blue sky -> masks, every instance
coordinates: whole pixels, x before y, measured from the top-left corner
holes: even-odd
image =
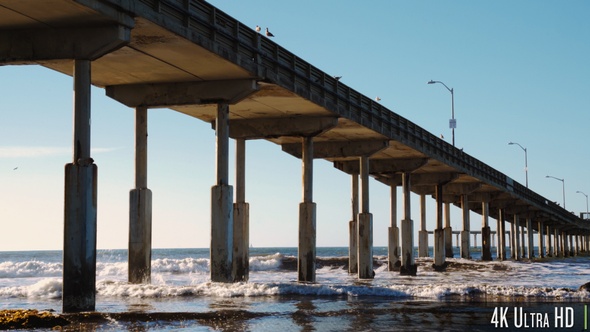
[[[562,183],[544,176],[565,178],[566,208],[577,213],[586,209],[586,198],[575,191],[590,193],[588,142],[590,118],[590,2],[581,0],[561,1],[535,0],[511,1],[373,1],[360,4],[356,1],[217,1],[211,3],[248,26],[268,27],[275,35],[274,41],[329,74],[342,76],[342,82],[370,97],[379,96],[384,106],[450,142],[451,94],[441,85],[426,85],[430,79],[443,81],[455,90],[456,146],[523,184],[525,180],[523,150],[507,143],[515,141],[528,148],[529,187],[549,199],[562,203]],[[72,121],[72,78],[38,66],[1,66],[0,79],[0,250],[58,249],[62,247],[64,165],[71,161]],[[214,183],[214,132],[205,122],[165,109],[149,110],[149,187],[153,192],[153,247],[205,247],[209,245],[210,188]],[[98,248],[127,248],[128,227],[128,193],[133,185],[133,110],[106,97],[103,89],[92,89],[92,155],[98,167]],[[247,193],[251,214],[251,241],[254,246],[297,246],[297,206],[301,200],[301,161],[282,152],[279,146],[262,140],[247,143]],[[318,205],[318,246],[347,246],[350,215],[350,178],[322,160],[315,161],[314,199]],[[375,181],[371,182],[371,211],[374,216],[374,245],[386,245],[385,231],[389,223],[389,188]],[[434,226],[434,200],[427,199],[429,230]],[[414,196],[412,210],[416,231],[419,226],[419,202]],[[452,208],[452,226],[460,230],[460,210]],[[481,228],[481,216],[471,213],[471,229]]]

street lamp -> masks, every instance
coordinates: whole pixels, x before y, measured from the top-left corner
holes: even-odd
[[[449,126],[452,130],[452,143],[454,147],[455,145],[455,136],[454,131],[456,127],[456,120],[454,116],[454,92],[453,88],[449,88],[447,85],[440,81],[429,80],[431,81],[427,82],[429,84],[441,83],[451,94],[452,100],[452,117],[449,121]]]
[[[525,157],[525,170],[526,184],[527,189],[528,187],[528,172],[527,149],[518,143],[514,142],[510,142],[507,144],[512,145],[517,145],[524,151]]]
[[[586,207],[587,205],[586,212],[586,217],[588,217],[589,208],[588,207],[588,195],[583,192],[580,191],[576,191],[576,193],[578,193],[583,194],[586,198]]]
[[[562,182],[562,186],[563,200],[563,207],[565,210],[565,188],[564,179],[562,179],[552,176],[547,175],[546,178],[552,178]]]

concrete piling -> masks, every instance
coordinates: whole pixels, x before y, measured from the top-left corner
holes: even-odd
[[[233,188],[228,184],[229,174],[229,106],[226,104],[218,104],[217,109],[217,116],[215,124],[216,136],[216,171],[217,183],[211,188],[211,237],[210,268],[211,280],[215,282],[233,282],[232,274],[233,236]]]
[[[444,202],[444,225],[445,223],[444,231],[445,253],[445,257],[449,258],[453,258],[454,256],[452,242],[452,233],[451,220],[450,207],[450,203],[446,202],[445,204]]]
[[[90,156],[90,120],[91,116],[90,107],[91,60],[74,60],[74,116],[73,163],[65,165],[65,199],[63,265],[63,275],[62,304],[64,313],[74,312],[91,311],[95,309],[96,290],[95,286],[96,270],[97,172],[97,167]]]
[[[468,196],[464,194],[465,195],[461,195],[462,212],[463,228],[461,232],[461,240],[460,244],[461,258],[470,259],[470,240],[469,236],[470,232],[470,214]]]
[[[401,258],[400,275],[417,275],[417,266],[414,259],[413,228],[413,221],[411,218],[411,207],[410,203],[411,199],[410,195],[411,193],[410,188],[410,172],[402,172],[403,204],[404,217],[401,223]]]
[[[397,225],[397,185],[391,185],[390,190],[390,226],[388,229],[388,271],[399,271],[401,263],[399,257],[399,229]]]
[[[348,272],[352,274],[358,273],[358,225],[359,203],[359,175],[355,173],[351,175],[351,189],[352,195],[351,199],[352,215],[351,221],[349,223],[349,268]]]
[[[519,216],[515,214],[513,217],[512,230],[511,236],[513,240],[513,247],[511,248],[512,258],[519,261],[522,256],[520,240],[520,220]]]
[[[420,204],[421,220],[420,224],[419,239],[418,237],[419,242],[418,257],[428,257],[428,232],[426,228],[426,195],[422,194],[420,196]]]
[[[489,225],[489,203],[487,200],[483,200],[482,203],[482,261],[492,261],[491,246],[491,231]]]
[[[249,205],[245,200],[245,156],[246,144],[245,139],[236,139],[236,201],[233,205],[233,234],[232,275],[234,281],[247,281],[249,277]]]
[[[502,208],[498,209],[497,230],[497,239],[498,237],[497,246],[497,259],[500,260],[504,260],[506,259],[505,242],[505,229],[504,212]]]
[[[137,107],[135,113],[136,113],[135,124],[135,188],[130,191],[129,237],[128,250],[128,279],[130,283],[150,283],[151,279],[151,251],[152,229],[152,192],[147,187],[147,139],[148,135],[147,126],[147,107]]]
[[[443,189],[442,185],[436,185],[435,189],[436,209],[436,226],[434,232],[434,244],[433,251],[434,261],[433,265],[436,270],[440,271],[444,270],[446,266],[445,259],[445,235],[443,227],[443,200],[442,202]]]
[[[538,221],[538,251],[540,259],[545,257],[545,253],[544,234],[544,228],[543,223],[542,221]]]
[[[360,158],[361,203],[361,212],[358,217],[358,252],[357,256],[358,260],[358,279],[371,279],[374,277],[373,264],[373,254],[372,250],[373,242],[373,238],[372,215],[369,211],[369,161],[368,157],[364,156]]]
[[[527,218],[526,220],[527,234],[528,239],[527,244],[528,242],[527,258],[532,260],[535,256],[534,252],[533,239],[534,239],[533,232],[533,223],[531,218]]]
[[[302,172],[303,194],[303,201],[299,207],[299,224],[298,267],[298,282],[315,282],[316,274],[315,268],[316,266],[316,205],[313,201],[313,137],[304,137],[302,143]]]

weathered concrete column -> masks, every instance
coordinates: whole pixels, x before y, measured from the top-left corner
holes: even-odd
[[[397,185],[391,185],[390,190],[390,196],[391,200],[390,205],[390,226],[388,230],[388,271],[399,271],[401,263],[399,259],[399,229],[397,225]]]
[[[513,227],[514,225],[514,232],[515,232],[514,237],[515,255],[512,257],[516,260],[520,260],[522,256],[521,246],[520,227],[520,219],[519,217],[516,213],[513,218],[514,218]]]
[[[313,137],[304,137],[302,145],[302,163],[303,201],[300,205],[299,214],[299,235],[298,258],[298,282],[315,282],[316,274],[315,268],[316,266],[316,205],[313,201]]]
[[[487,200],[483,200],[482,203],[482,261],[492,261],[491,246],[490,242],[491,238],[491,231],[489,225],[489,203]]]
[[[419,235],[419,250],[418,257],[428,257],[428,232],[426,228],[426,197],[423,193],[420,196],[420,203],[421,221]]]
[[[559,235],[559,230],[556,228],[554,228],[553,233],[553,238],[554,246],[553,250],[554,254],[554,257],[563,257],[562,255],[560,242]]]
[[[217,183],[212,188],[211,213],[210,275],[213,282],[232,282],[233,241],[233,188],[228,184],[229,174],[229,106],[226,104],[217,104],[217,116],[215,124],[216,136],[216,173]]]
[[[452,258],[454,257],[453,251],[452,234],[451,222],[450,211],[450,203],[445,203],[444,206],[444,219],[445,225],[444,230],[445,252],[445,257]]]
[[[135,124],[135,188],[130,191],[129,239],[128,248],[128,279],[130,283],[150,283],[151,279],[151,253],[152,231],[152,194],[151,190],[147,188],[147,139],[148,135],[147,126],[147,107],[137,107],[135,113],[136,113]]]
[[[534,250],[533,228],[533,226],[532,219],[529,217],[526,219],[528,240],[527,242],[528,244],[527,257],[528,259],[532,259],[535,257]]]
[[[232,273],[234,281],[247,281],[249,278],[249,205],[245,199],[245,157],[246,143],[245,139],[237,139],[236,142],[236,201],[233,205],[233,252]]]
[[[498,239],[497,250],[498,251],[497,255],[497,259],[500,260],[505,260],[506,258],[505,233],[505,229],[504,210],[500,208],[498,211],[497,228],[497,235]]]
[[[469,239],[470,231],[470,217],[469,212],[470,214],[469,206],[468,195],[464,194],[462,196],[461,194],[462,213],[463,227],[463,231],[461,231],[461,258],[465,258],[467,259],[471,258],[470,253],[470,237]]]
[[[352,196],[351,200],[352,210],[352,219],[349,223],[349,268],[348,272],[352,274],[354,273],[358,273],[358,225],[359,203],[359,174],[352,174],[351,178],[352,178]]]
[[[433,265],[434,269],[438,271],[442,271],[446,268],[445,255],[445,244],[443,224],[443,185],[436,185],[435,188],[436,210],[436,226],[433,233],[434,235],[434,244],[433,251],[434,261]]]
[[[411,218],[411,196],[410,172],[402,172],[402,179],[404,217],[401,223],[401,261],[400,274],[405,275],[417,275],[417,266],[414,261],[413,226],[413,221]]]
[[[574,254],[575,256],[579,255],[580,251],[579,235],[574,235],[573,241],[575,241],[575,246],[572,241],[572,245],[574,248]]]
[[[547,225],[546,228],[546,242],[547,248],[546,255],[549,257],[554,257],[554,244],[551,240],[552,231],[549,225]]]
[[[562,249],[563,253],[563,257],[569,257],[569,249],[568,236],[566,232],[564,231],[565,232],[561,232]]]
[[[73,163],[65,165],[65,188],[63,270],[63,312],[70,312],[93,311],[95,307],[96,244],[97,192],[97,167],[90,156],[90,148],[91,128],[90,124],[91,114],[90,106],[91,60],[74,60],[74,100],[73,115],[74,119],[73,144]]]
[[[539,257],[544,259],[545,255],[544,234],[543,230],[544,230],[543,222],[542,221],[538,221],[538,239],[539,245],[538,244]]]
[[[373,254],[372,250],[373,244],[373,238],[372,215],[369,211],[369,158],[364,156],[360,158],[360,170],[361,192],[361,212],[358,216],[358,279],[371,279],[374,277],[373,264]]]

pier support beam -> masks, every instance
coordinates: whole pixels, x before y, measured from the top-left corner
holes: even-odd
[[[469,239],[470,231],[470,217],[469,212],[470,214],[469,206],[468,195],[464,194],[462,196],[461,194],[462,213],[463,227],[463,231],[461,231],[461,246],[460,244],[461,252],[461,258],[465,258],[467,259],[471,258],[470,255],[470,237]]]
[[[229,174],[229,106],[226,104],[217,104],[217,116],[215,124],[216,136],[216,173],[217,183],[212,187],[211,212],[211,233],[210,256],[211,281],[216,282],[232,282],[233,240],[233,188],[228,184]]]
[[[452,232],[450,212],[450,203],[445,203],[444,206],[444,221],[445,225],[444,230],[445,254],[445,257],[449,258],[453,258],[454,256],[453,252],[452,237]]]
[[[390,204],[390,226],[388,230],[388,271],[399,271],[401,263],[399,259],[399,229],[397,225],[397,185],[391,185],[390,188],[391,193],[390,194],[391,201]]]
[[[513,246],[511,249],[511,254],[513,259],[518,260],[522,257],[520,241],[520,221],[519,216],[515,214],[513,217],[512,230],[511,237],[512,235],[512,242]]]
[[[349,268],[348,272],[352,274],[358,273],[358,225],[359,203],[359,175],[355,173],[351,175],[351,186],[352,196],[351,200],[352,210],[352,219],[349,223]]]
[[[364,156],[360,158],[360,170],[361,192],[361,212],[358,216],[358,279],[370,279],[374,278],[373,263],[373,238],[372,215],[369,211],[369,161],[368,157]]]
[[[233,205],[233,255],[232,270],[233,280],[237,282],[242,281],[247,281],[249,278],[249,205],[245,199],[245,157],[246,143],[245,139],[236,139],[236,201]]]
[[[417,275],[417,266],[414,259],[413,228],[413,221],[411,218],[411,209],[410,172],[402,172],[403,203],[404,217],[401,223],[401,259],[402,261],[400,269],[400,275]]]
[[[543,223],[542,221],[538,221],[538,242],[539,242],[538,246],[539,256],[540,258],[544,258],[545,256],[544,234],[544,228]]]
[[[559,234],[559,230],[556,228],[554,228],[553,233],[553,240],[554,246],[553,250],[554,254],[554,257],[563,257],[562,255],[560,243]]]
[[[63,266],[63,286],[62,299],[64,313],[88,311],[94,311],[96,294],[95,281],[96,276],[97,194],[97,167],[90,156],[90,148],[91,128],[90,124],[91,114],[90,106],[91,102],[91,60],[74,60],[74,104],[73,163],[65,165],[65,200]]]
[[[420,205],[421,219],[419,235],[419,250],[418,257],[428,257],[428,232],[426,228],[426,195],[422,194],[420,196]]]
[[[489,225],[489,203],[487,200],[483,200],[482,203],[482,261],[492,261],[491,246],[491,242],[490,244],[491,236],[491,231]]]
[[[528,245],[527,256],[528,259],[533,259],[535,256],[534,251],[533,228],[533,224],[532,220],[529,216],[526,220],[527,228],[528,242],[527,240]]]
[[[147,107],[137,107],[135,111],[136,115],[135,122],[135,188],[130,191],[129,237],[128,252],[128,279],[130,283],[151,283],[151,276],[152,214],[152,194],[151,190],[147,188],[147,139],[148,135],[147,126]]]
[[[436,226],[433,233],[434,235],[434,244],[433,251],[434,261],[433,265],[434,269],[438,271],[442,271],[446,268],[445,255],[445,242],[443,224],[443,203],[442,199],[443,195],[443,186],[439,184],[435,186],[436,212]]]
[[[555,247],[555,246],[553,242],[551,240],[551,226],[550,228],[548,224],[547,226],[547,257],[555,257],[555,251],[554,253]]]
[[[505,229],[504,210],[500,208],[498,211],[497,228],[497,235],[498,239],[497,244],[497,259],[502,261],[506,259],[505,233]]]
[[[308,136],[303,138],[302,147],[302,171],[303,193],[303,201],[299,207],[299,235],[298,258],[298,282],[315,282],[316,276],[316,205],[313,201],[313,138]]]

